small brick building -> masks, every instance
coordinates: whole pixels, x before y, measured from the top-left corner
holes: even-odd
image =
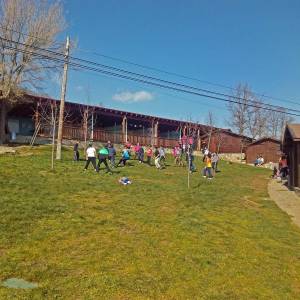
[[[281,154],[281,143],[279,140],[272,138],[262,138],[248,145],[246,151],[246,162],[249,163],[254,163],[258,155],[262,155],[263,158],[265,163],[273,162],[276,163],[278,162]]]
[[[244,153],[246,148],[253,140],[252,138],[238,134],[235,133],[228,129],[220,129],[213,133],[211,137],[211,141],[210,150],[211,152],[224,153]]]

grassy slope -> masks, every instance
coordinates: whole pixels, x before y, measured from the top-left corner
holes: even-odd
[[[197,174],[192,175],[190,191],[186,187],[186,170],[178,167],[170,167],[161,171],[142,165],[117,169],[119,174],[109,175],[102,172],[98,175],[91,170],[83,174],[83,162],[76,164],[71,161],[72,152],[64,152],[65,161],[57,164],[55,173],[49,171],[49,148],[38,148],[34,150],[23,150],[19,156],[0,156],[0,281],[12,277],[16,277],[39,283],[40,288],[33,290],[10,290],[0,286],[0,299],[207,299],[298,299],[300,292],[300,230],[290,223],[290,219],[267,198],[266,186],[269,171],[240,165],[221,163],[222,172],[212,181],[208,181]],[[121,186],[116,182],[121,175],[129,176],[135,182],[130,186]]]

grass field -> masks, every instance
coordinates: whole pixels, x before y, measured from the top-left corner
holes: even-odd
[[[98,175],[91,169],[83,173],[84,162],[72,163],[72,152],[64,150],[64,162],[57,162],[55,172],[50,171],[50,148],[38,147],[33,150],[24,147],[18,155],[0,156],[0,281],[14,277],[37,283],[39,287],[31,290],[11,289],[0,286],[0,299],[300,299],[300,231],[290,220],[268,197],[266,188],[270,171],[237,164],[220,163],[221,172],[211,181],[202,178],[198,172],[191,175],[191,188],[187,190],[186,169],[170,166],[160,171],[134,161],[132,166],[117,169],[118,173],[110,175],[101,170]],[[134,181],[131,186],[121,186],[118,182],[119,177],[126,175]],[[198,171],[203,163],[197,158]]]

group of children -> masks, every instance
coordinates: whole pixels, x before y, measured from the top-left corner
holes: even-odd
[[[138,143],[134,146],[127,142],[124,147],[123,152],[125,151],[129,151],[129,156],[131,152],[134,152],[134,159],[136,159],[141,163],[147,163],[150,167],[152,164],[152,160],[154,160],[155,168],[160,169],[165,168],[165,150],[161,145],[159,148],[155,146],[153,151],[153,149],[151,145],[150,145],[144,149],[144,147]],[[146,161],[144,160],[145,156],[146,153]]]
[[[254,166],[262,166],[264,163],[264,159],[262,155],[258,155],[256,158],[256,160],[254,162]]]
[[[93,167],[96,172],[99,172],[100,166],[103,162],[107,170],[107,172],[111,173],[111,171],[108,165],[107,160],[109,157],[109,151],[108,147],[101,147],[98,151],[98,163],[96,166],[96,159],[97,153],[95,147],[90,143],[87,149],[86,150],[86,162],[84,170],[86,171],[90,163],[92,163]]]
[[[193,146],[191,145],[185,146],[187,145],[177,144],[173,149],[172,153],[174,160],[174,165],[177,166],[185,166],[185,162],[187,162],[189,170],[191,173],[197,170],[194,164],[194,155]]]
[[[197,170],[196,169],[194,162],[195,157],[194,155],[193,146],[189,144],[188,145],[184,147],[184,145],[178,144],[173,149],[174,164],[177,166],[184,166],[186,161],[188,165],[189,170],[191,173]],[[211,153],[207,148],[203,148],[202,150],[203,156],[203,161],[205,164],[205,166],[202,171],[203,177],[211,179],[216,172],[218,172],[217,165],[218,165],[219,157],[217,153]]]
[[[205,166],[202,171],[202,174],[204,178],[212,179],[217,172],[219,172],[218,167],[219,157],[217,153],[211,153],[206,147],[203,151],[203,162],[205,162]]]
[[[133,151],[134,155],[134,159],[136,159],[141,163],[146,163],[150,166],[152,166],[152,158],[154,161],[156,169],[160,169],[165,168],[165,150],[162,146],[159,148],[155,146],[154,151],[150,145],[146,149],[138,143],[133,147],[129,142],[125,143],[125,144],[121,152],[121,158],[116,165],[116,158],[117,152],[112,143],[109,140],[106,145],[101,147],[97,152],[95,148],[91,142],[86,150],[86,163],[84,169],[86,171],[90,163],[92,164],[95,171],[99,172],[102,162],[106,167],[107,171],[111,173],[111,168],[115,168],[121,165],[125,166],[127,161],[131,158]],[[77,161],[79,160],[79,156],[78,143],[74,144],[74,160]],[[147,158],[146,161],[144,159],[145,153]],[[96,162],[98,157],[98,165]],[[111,165],[109,167],[108,161]]]
[[[109,140],[106,145],[102,146],[97,152],[95,148],[91,142],[86,150],[86,162],[84,170],[88,169],[90,163],[91,163],[95,171],[99,172],[102,163],[105,165],[107,172],[112,173],[111,168],[116,168],[121,165],[126,166],[127,161],[132,157],[142,163],[146,163],[150,166],[152,166],[152,160],[154,160],[154,164],[157,169],[162,169],[166,167],[166,153],[164,147],[154,147],[154,150],[151,145],[145,148],[138,143],[134,146],[127,142],[125,144],[121,152],[121,157],[117,164],[116,159],[117,152],[112,143]],[[174,164],[178,166],[185,166],[184,161],[186,161],[190,172],[196,171],[196,168],[194,164],[194,155],[193,148],[190,144],[187,148],[180,145],[176,145],[173,150]],[[215,173],[218,172],[217,165],[218,165],[219,157],[216,153],[210,153],[206,147],[203,151],[203,162],[206,164],[202,171],[202,176],[212,180]],[[74,160],[79,160],[78,142],[74,147]],[[144,160],[146,154],[146,161]],[[98,157],[98,163],[96,162]]]

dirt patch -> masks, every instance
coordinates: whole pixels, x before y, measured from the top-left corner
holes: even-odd
[[[0,154],[15,154],[16,152],[17,151],[13,148],[11,147],[0,146]]]
[[[270,180],[269,184],[268,185],[268,191],[271,198],[278,206],[281,209],[289,215],[294,223],[298,226],[300,227],[300,197],[296,195],[296,193],[292,191],[291,191],[286,187],[279,183],[274,180]]]

